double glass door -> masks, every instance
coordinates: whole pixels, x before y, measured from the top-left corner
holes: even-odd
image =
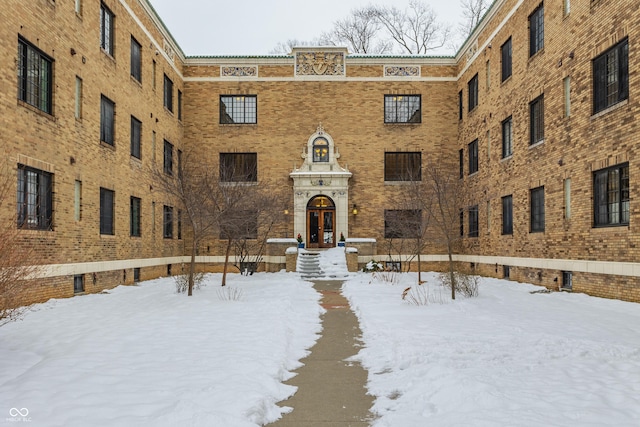
[[[309,248],[325,248],[334,247],[335,238],[334,219],[335,210],[331,209],[309,209],[307,221],[308,226],[307,235],[309,240],[308,245]]]

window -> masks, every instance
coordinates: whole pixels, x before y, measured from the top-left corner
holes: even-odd
[[[530,146],[544,141],[544,96],[543,94],[530,103]]]
[[[469,209],[468,217],[469,225],[469,230],[468,237],[478,237],[479,233],[479,215],[478,206],[476,205]]]
[[[627,99],[629,92],[628,39],[625,39],[602,54],[593,60],[593,72],[594,114]]]
[[[312,149],[313,151],[313,163],[322,162],[329,162],[329,143],[325,138],[319,137],[314,140]]]
[[[232,95],[230,96],[220,96],[220,124],[257,124],[257,95]]]
[[[507,196],[502,197],[502,235],[509,235],[513,234],[513,209],[512,194]]]
[[[257,182],[257,153],[220,153],[220,181],[225,182]]]
[[[568,271],[563,271],[562,274],[562,280],[561,289],[564,290],[571,291],[572,289],[572,272]]]
[[[570,219],[571,217],[571,178],[566,178],[563,183],[564,195],[564,218],[566,219]]]
[[[384,212],[385,232],[385,238],[391,239],[396,238],[417,238],[421,236],[422,222],[422,210],[385,210]]]
[[[544,9],[543,4],[540,4],[529,17],[529,36],[530,40],[529,47],[529,55],[530,57],[534,55],[544,47]]]
[[[468,110],[471,111],[478,105],[478,73],[468,82]]]
[[[459,178],[463,178],[464,176],[464,151],[465,150],[461,149],[459,151]]]
[[[48,114],[52,114],[52,101],[53,83],[52,66],[53,60],[38,49],[20,37],[18,41],[18,62],[17,66],[18,78],[18,99]]]
[[[462,120],[463,116],[463,92],[461,91],[459,91],[458,96],[458,100],[459,120]]]
[[[177,237],[178,239],[182,239],[182,212],[183,211],[179,210],[177,212]]]
[[[177,93],[177,110],[178,120],[182,120],[182,91],[178,90]]]
[[[109,55],[114,56],[114,14],[103,4],[101,4],[100,9],[100,45],[103,50]]]
[[[78,180],[75,180],[74,191],[74,217],[75,221],[81,221],[81,214],[82,192],[82,182]]]
[[[156,88],[156,61],[154,60],[152,60],[152,87],[154,91]]]
[[[131,152],[131,156],[140,159],[141,157],[141,131],[142,123],[137,119],[133,116],[131,116],[131,142],[130,146]]]
[[[167,206],[165,205],[163,208],[163,237],[169,239],[173,239],[173,207]]]
[[[74,293],[83,293],[85,290],[84,279],[84,275],[82,274],[78,274],[80,275],[74,275]]]
[[[564,95],[564,116],[566,117],[570,117],[571,113],[571,78],[569,77],[565,77],[563,81]]]
[[[173,175],[173,144],[166,140],[164,140],[164,154],[163,159],[164,157],[163,167],[164,173],[169,175]]]
[[[384,123],[421,123],[421,95],[384,95]]]
[[[421,181],[421,152],[385,152],[385,165],[384,167],[385,181]]]
[[[461,208],[459,212],[459,220],[460,232],[460,236],[463,237],[464,235],[464,212]]]
[[[545,217],[544,194],[544,187],[541,186],[530,190],[530,232],[543,232],[545,229]]]
[[[114,235],[114,191],[103,188],[100,188],[100,234],[109,235]]]
[[[52,185],[52,174],[44,171],[22,165],[18,165],[17,190],[17,224],[19,228],[27,229],[52,230],[52,196],[53,192]]]
[[[510,278],[510,266],[506,265],[503,265],[503,278],[508,279]]]
[[[629,225],[630,209],[629,165],[627,163],[598,171],[594,172],[594,226]]]
[[[81,78],[77,76],[76,75],[75,94],[75,118],[77,119],[81,119],[82,117],[82,87],[83,83]]]
[[[137,42],[135,38],[131,37],[131,47],[130,60],[131,76],[140,83],[142,80],[142,72],[141,45]]]
[[[513,135],[512,124],[512,116],[510,116],[502,122],[502,158],[510,157],[513,153],[513,143],[512,139]]]
[[[181,150],[177,150],[177,163],[178,177],[181,178],[182,178],[183,174],[182,155],[182,151]]]
[[[512,75],[512,41],[511,36],[501,47],[501,77],[502,83]]]
[[[115,103],[103,95],[102,94],[101,98],[100,135],[101,141],[113,146],[114,144],[114,132],[115,126],[114,122],[115,114]]]
[[[171,112],[173,112],[173,82],[165,73],[164,78],[164,107]]]
[[[385,261],[384,264],[385,271],[402,272],[402,265],[401,261]]]
[[[469,175],[471,175],[478,172],[478,138],[468,145]]]
[[[136,283],[140,282],[140,269],[141,268],[137,267],[133,269],[134,277],[134,283]]]
[[[136,237],[141,237],[141,199],[133,196],[130,196],[130,235]]]

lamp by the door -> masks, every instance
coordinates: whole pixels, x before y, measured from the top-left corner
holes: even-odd
[[[353,216],[358,215],[358,209],[356,204],[354,202],[352,209],[352,214],[355,215]]]

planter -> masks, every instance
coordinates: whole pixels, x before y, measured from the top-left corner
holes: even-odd
[[[339,241],[338,243],[338,247],[345,247],[345,242],[343,241]]]
[[[305,243],[298,243],[298,248],[303,248],[305,247]]]

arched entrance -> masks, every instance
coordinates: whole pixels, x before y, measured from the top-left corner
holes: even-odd
[[[307,247],[312,248],[329,248],[335,246],[335,205],[332,199],[324,195],[319,195],[312,198],[307,205]]]

